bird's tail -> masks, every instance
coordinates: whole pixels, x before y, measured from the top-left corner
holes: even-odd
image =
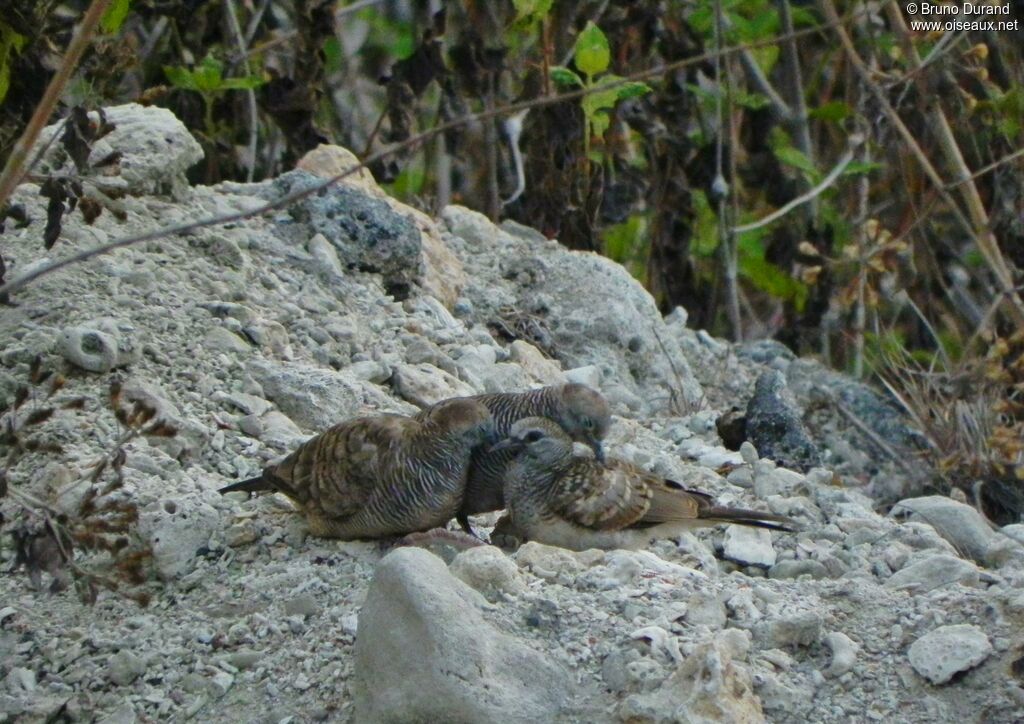
[[[237,482],[221,488],[217,491],[222,495],[230,492],[243,491],[251,494],[256,492],[276,490],[276,486],[262,474],[252,478]]]
[[[747,509],[713,506],[700,511],[700,518],[711,521],[742,525],[753,527],[790,532],[799,530],[799,524],[791,518],[775,514]]]

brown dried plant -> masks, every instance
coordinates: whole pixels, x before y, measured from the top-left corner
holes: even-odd
[[[958,362],[943,362],[939,356],[924,364],[901,346],[891,346],[880,353],[875,365],[878,376],[929,442],[924,454],[934,473],[932,484],[939,492],[948,493],[954,488],[961,489],[984,515],[1001,525],[1019,521],[1024,510],[1024,331],[1007,336],[987,338],[987,351],[969,356]]]
[[[16,464],[27,456],[60,456],[65,451],[46,425],[64,413],[87,410],[87,399],[60,395],[66,384],[64,376],[45,369],[39,356],[30,365],[27,383],[18,387],[10,405],[0,418],[0,452],[4,453],[0,475],[0,505],[0,529],[10,533],[15,549],[14,570],[24,567],[34,588],[41,589],[43,572],[51,576],[50,593],[56,593],[74,582],[81,599],[93,604],[103,588],[147,606],[151,595],[145,590],[152,551],[138,540],[134,528],[140,516],[136,502],[125,488],[126,445],[140,436],[173,436],[178,432],[159,417],[155,409],[139,401],[128,404],[123,398],[120,380],[114,378],[104,404],[118,422],[120,430],[106,452],[79,477],[65,484],[46,500],[26,488],[23,474],[15,476]]]

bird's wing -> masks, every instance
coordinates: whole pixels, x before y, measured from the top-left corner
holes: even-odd
[[[675,481],[647,473],[651,494],[651,502],[640,522],[644,524],[651,524],[696,519],[701,517],[701,512],[713,506],[713,498],[705,493],[685,488]]]
[[[651,487],[648,473],[623,461],[611,460],[605,466],[588,459],[579,459],[569,469],[561,479],[552,501],[553,510],[567,520],[581,526],[597,530],[619,530],[630,526],[642,518],[651,501]]]
[[[338,518],[354,514],[364,506],[374,490],[386,475],[386,470],[405,440],[419,428],[418,423],[398,416],[379,416],[354,419],[334,426],[308,441],[273,469],[274,476],[284,482],[288,489],[283,490],[313,513]]]

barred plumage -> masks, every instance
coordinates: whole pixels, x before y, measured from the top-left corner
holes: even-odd
[[[653,538],[671,536],[689,528],[729,523],[779,530],[795,530],[795,522],[783,516],[751,510],[716,506],[711,496],[684,487],[622,460],[608,460],[603,464],[573,455],[572,440],[552,421],[541,418],[526,418],[513,425],[507,438],[496,447],[515,454],[505,474],[505,493],[511,524],[515,532],[530,540],[577,550],[641,547]]]
[[[610,414],[607,403],[600,393],[583,384],[570,383],[561,385],[550,386],[520,393],[497,393],[480,395],[469,398],[486,406],[493,416],[496,435],[506,437],[516,421],[528,417],[545,417],[557,423],[572,440],[590,445],[599,460],[603,458],[602,441],[610,426]],[[469,530],[467,516],[497,510],[504,508],[503,483],[506,466],[513,456],[511,451],[490,452],[481,447],[473,453],[464,500],[457,516],[464,529]]]
[[[353,419],[334,426],[306,442],[279,463],[266,468],[261,476],[224,487],[219,492],[277,490],[292,499],[306,516],[313,535],[350,539],[405,534],[444,525],[457,511],[463,498],[472,449],[495,441],[493,420],[485,405],[464,397],[441,402],[414,418],[388,414]]]

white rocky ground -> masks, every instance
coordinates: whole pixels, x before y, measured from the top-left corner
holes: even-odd
[[[744,406],[764,365],[785,372],[794,390],[830,384],[847,401],[868,392],[765,344],[738,349],[685,328],[681,311],[662,320],[649,296],[618,266],[597,256],[572,253],[516,224],[498,228],[470,210],[450,206],[437,222],[387,199],[364,174],[288,210],[125,249],[45,278],[15,295],[17,306],[0,308],[0,402],[9,401],[34,354],[68,370],[67,395],[86,395],[89,404],[46,423],[66,452],[26,457],[10,472],[11,486],[54,499],[110,447],[118,428],[102,402],[112,375],[124,378],[127,395],[151,400],[181,432],[176,438],[134,441],[127,449],[126,482],[143,512],[139,531],[155,548],[154,597],[148,609],[107,593],[89,608],[71,592],[35,592],[22,572],[0,577],[0,721],[42,720],[61,714],[72,720],[341,721],[1019,721],[1024,719],[1024,558],[1020,525],[994,531],[970,506],[935,496],[903,501],[900,518],[879,516],[865,491],[906,489],[852,431],[829,421],[813,429],[828,467],[801,474],[722,448],[713,420],[732,404]],[[569,552],[530,543],[511,553],[486,545],[463,551],[439,541],[431,550],[308,538],[298,517],[277,497],[244,501],[215,493],[331,422],[372,410],[405,411],[452,394],[521,389],[571,378],[599,385],[618,412],[609,450],[735,503],[794,515],[806,528],[797,534],[752,533],[734,528],[699,532],[637,552]],[[37,263],[144,229],[254,206],[313,179],[298,172],[264,184],[189,188],[181,173],[196,151],[184,130],[167,112],[127,105],[108,114],[119,127],[95,154],[122,149],[121,174],[96,181],[124,189],[125,223],[106,212],[90,227],[71,214],[52,253],[41,250],[46,201],[27,183],[15,195],[31,214],[32,224],[0,235],[10,279]],[[305,161],[308,170],[328,175],[345,162],[345,152],[323,148]],[[535,341],[508,343],[503,327]],[[4,569],[15,559],[5,541]],[[475,521],[487,532],[494,515]]]

